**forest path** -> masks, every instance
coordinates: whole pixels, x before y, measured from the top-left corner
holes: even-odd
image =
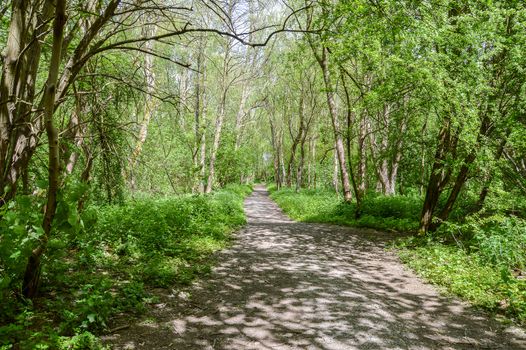
[[[150,313],[150,320],[134,325],[104,339],[116,349],[392,349],[526,349],[526,335],[521,329],[506,328],[459,301],[441,296],[435,289],[420,280],[400,263],[395,254],[384,249],[386,242],[385,235],[374,231],[319,224],[293,222],[284,215],[263,187],[257,187],[245,203],[248,225],[238,233],[234,245],[218,255],[218,263],[212,274],[187,289],[166,294]]]

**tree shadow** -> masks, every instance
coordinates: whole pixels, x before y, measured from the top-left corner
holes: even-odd
[[[151,320],[133,326],[116,334],[105,337],[105,341],[117,349],[526,349],[526,337],[521,329],[509,329],[459,301],[441,296],[431,287],[423,283],[401,265],[394,253],[383,250],[390,239],[384,234],[369,230],[359,230],[331,225],[292,222],[282,214],[263,188],[258,188],[246,202],[246,210],[249,223],[238,235],[235,246],[218,254],[218,264],[211,275],[183,291],[162,294],[162,301],[151,312]]]

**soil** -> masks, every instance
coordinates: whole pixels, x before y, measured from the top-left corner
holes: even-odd
[[[179,288],[163,292],[160,303],[151,308],[146,319],[103,338],[113,349],[412,349],[526,349],[526,332],[516,327],[506,326],[481,312],[456,299],[443,296],[433,287],[425,283],[401,263],[394,252],[385,249],[393,235],[370,230],[356,229],[331,225],[293,222],[284,215],[263,187],[257,187],[245,203],[248,225],[237,233],[233,246],[219,253],[216,266],[211,274],[183,290]]]

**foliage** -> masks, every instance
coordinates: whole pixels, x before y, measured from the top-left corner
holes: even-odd
[[[42,272],[41,296],[34,301],[38,308],[18,302],[11,283],[4,282],[0,291],[2,295],[2,312],[0,331],[1,347],[16,343],[23,349],[37,348],[80,349],[103,349],[94,335],[108,328],[114,315],[121,312],[140,314],[155,298],[148,289],[152,287],[167,287],[176,284],[187,284],[197,277],[210,271],[212,253],[224,247],[228,242],[230,233],[245,223],[243,208],[243,198],[251,192],[250,186],[230,185],[209,195],[187,195],[168,198],[131,200],[121,205],[93,206],[86,209],[79,218],[83,225],[81,230],[57,232],[68,239],[62,241],[54,239],[49,244],[48,262]],[[3,282],[9,276],[19,276],[19,271],[9,267],[10,260],[2,260]],[[17,213],[33,217],[21,207]],[[2,224],[9,225],[11,219],[3,217]],[[26,203],[24,199],[12,203]],[[3,250],[11,247],[1,245]],[[14,235],[17,229],[10,231]]]
[[[421,230],[431,240],[421,246],[406,245],[421,257],[446,257],[487,283],[478,287],[460,270],[455,292],[461,293],[463,282],[474,295],[465,296],[491,309],[505,293],[512,314],[521,315],[523,283],[517,280],[525,270],[526,166],[526,54],[526,6],[524,1],[477,1],[347,0],[281,3],[260,1],[196,2],[175,11],[171,3],[98,1],[71,1],[66,9],[64,46],[61,53],[53,52],[55,35],[53,14],[60,8],[49,1],[6,1],[0,7],[1,80],[3,101],[0,105],[0,317],[2,339],[10,343],[26,337],[29,349],[41,339],[59,344],[59,335],[68,334],[63,347],[96,347],[91,333],[105,329],[116,311],[142,311],[150,298],[149,287],[188,283],[210,269],[209,255],[227,244],[229,232],[245,222],[240,201],[249,189],[229,183],[246,183],[258,178],[284,188],[272,195],[292,218],[414,233]],[[58,57],[59,84],[53,89],[46,89],[51,57]],[[24,275],[32,276],[30,285],[42,292],[33,304],[21,296],[33,294],[21,288]],[[51,90],[58,96],[50,99],[48,124],[39,115]],[[353,200],[345,204],[339,195],[342,187],[353,188]],[[27,264],[33,251],[41,255],[42,267]],[[442,284],[455,270],[446,270],[432,275]],[[275,28],[294,29],[294,33],[267,36]],[[42,137],[50,124],[59,141]],[[60,160],[49,156],[49,145],[58,147]],[[421,271],[433,272],[436,266],[421,263]],[[197,195],[222,186],[226,189],[207,195]],[[268,43],[266,48],[241,42]],[[44,212],[53,223],[43,225]],[[508,287],[499,291],[496,285],[502,282]]]
[[[418,218],[421,200],[411,196],[384,196],[380,195],[367,197],[362,205],[362,213],[359,218],[355,218],[356,208],[356,203],[344,203],[340,197],[331,190],[304,190],[299,192],[289,189],[284,189],[277,191],[273,191],[271,196],[289,216],[300,221],[333,223],[361,227],[366,227],[384,230],[406,231],[416,231],[418,227]]]
[[[446,291],[459,296],[484,309],[503,314],[522,323],[526,323],[526,280],[515,275],[507,268],[487,264],[487,246],[479,251],[474,250],[470,252],[466,251],[463,247],[430,241],[410,239],[399,244],[399,253],[402,260],[417,272],[420,276],[433,283],[443,287]],[[524,251],[518,252],[524,255]]]
[[[464,249],[467,251],[476,253],[483,263],[498,268],[503,268],[507,270],[516,270],[521,271],[526,268],[526,221],[516,217],[511,217],[500,214],[494,214],[494,215],[482,217],[479,215],[468,216],[463,223],[447,222],[436,232],[431,236],[436,242],[453,243],[461,243]]]

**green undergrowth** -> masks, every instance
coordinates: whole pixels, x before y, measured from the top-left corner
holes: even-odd
[[[475,306],[506,317],[522,325],[526,325],[526,221],[515,217],[495,215],[485,217],[470,216],[462,223],[446,223],[436,232],[429,236],[408,238],[398,241],[397,246],[401,259],[425,279],[444,288],[447,292],[461,297]]]
[[[409,196],[369,196],[363,202],[359,219],[355,218],[356,207],[355,203],[348,204],[343,202],[341,197],[334,193],[334,191],[322,189],[318,190],[304,190],[297,192],[292,189],[285,188],[278,191],[270,187],[271,196],[285,212],[292,218],[298,221],[331,223],[359,227],[365,227],[388,231],[394,230],[404,232],[418,230],[418,218],[422,202],[419,197]]]
[[[134,317],[144,312],[148,304],[157,301],[150,290],[157,288],[186,285],[197,277],[209,273],[213,261],[211,254],[227,245],[232,232],[244,224],[243,199],[252,191],[249,186],[230,186],[209,195],[188,195],[162,199],[142,199],[129,201],[122,205],[98,207],[88,207],[79,218],[81,229],[67,232],[55,232],[50,242],[42,271],[42,282],[39,296],[31,302],[20,298],[17,288],[20,284],[22,270],[16,269],[27,251],[22,251],[15,257],[2,254],[0,265],[0,349],[103,349],[97,336],[109,330],[115,315]],[[0,249],[10,249],[1,245],[9,241],[4,236],[0,243]],[[17,232],[6,230],[8,234],[16,235]]]
[[[356,204],[343,204],[342,199],[331,190],[304,190],[297,192],[291,189],[282,189],[278,191],[271,187],[271,196],[290,217],[298,221],[331,223],[359,227],[367,227],[387,231],[396,231],[412,233],[411,237],[397,239],[395,246],[403,262],[412,268],[422,277],[430,282],[440,286],[448,293],[459,296],[474,305],[499,315],[520,324],[526,324],[526,221],[520,217],[509,215],[507,208],[497,208],[488,203],[491,210],[475,215],[462,216],[464,208],[469,208],[469,202],[461,203],[452,216],[454,221],[445,223],[435,232],[426,236],[420,236],[416,233],[422,201],[418,196],[396,196],[388,197],[376,195],[369,196],[363,203],[361,218],[355,219]]]

